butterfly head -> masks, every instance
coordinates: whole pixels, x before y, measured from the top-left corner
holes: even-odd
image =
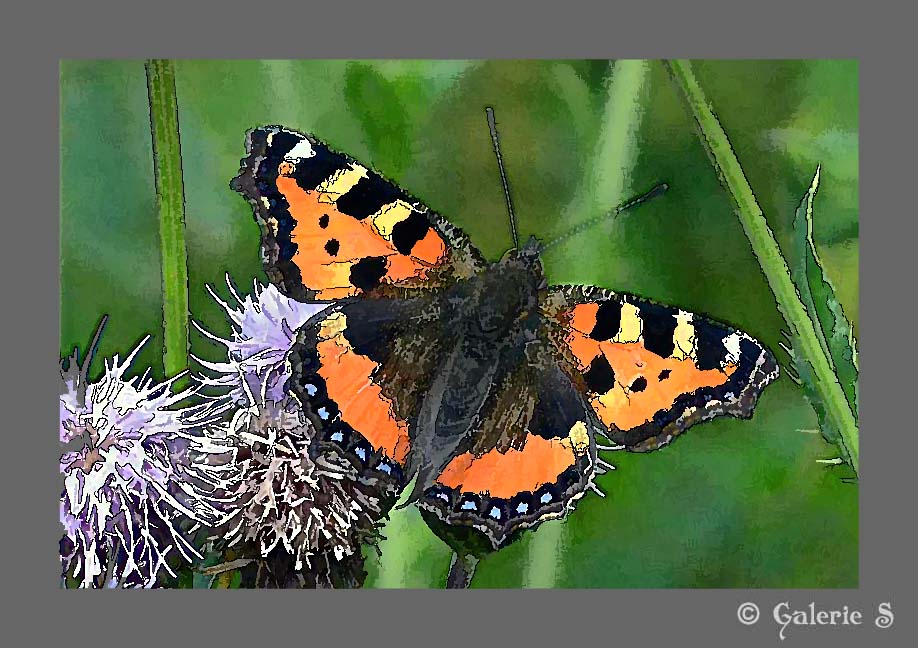
[[[524,245],[518,251],[520,255],[525,256],[538,258],[542,251],[542,243],[534,236],[530,236]]]
[[[541,259],[542,245],[534,236],[531,236],[521,247],[510,249],[501,259],[500,264],[506,271],[520,271],[534,277],[543,278],[543,271]]]

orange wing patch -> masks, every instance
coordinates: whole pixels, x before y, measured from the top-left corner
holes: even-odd
[[[726,383],[736,367],[733,363],[726,365],[722,371],[716,369],[700,370],[690,358],[663,358],[646,350],[640,343],[618,343],[605,342],[597,344],[599,351],[581,368],[586,371],[594,359],[601,354],[607,360],[615,374],[615,384],[608,392],[592,396],[590,402],[604,424],[623,430],[631,429],[651,420],[657,411],[670,409],[679,395],[693,392],[704,387],[715,387]]]
[[[343,333],[346,323],[345,315],[336,313],[322,323],[316,348],[322,365],[317,373],[325,380],[328,396],[337,403],[342,420],[365,437],[368,442],[395,461],[403,465],[407,457],[410,443],[407,424],[394,415],[391,402],[382,394],[381,389],[371,378],[378,365],[370,359],[354,352]]]
[[[696,331],[691,314],[675,309],[664,309],[624,301],[602,303],[592,302],[579,304],[561,315],[567,330],[564,341],[592,393],[590,404],[606,426],[627,431],[652,420],[657,412],[672,408],[678,397],[706,387],[717,387],[725,384],[736,369],[736,363],[730,358],[715,368],[699,368],[695,359],[697,344]],[[649,339],[654,341],[654,351],[647,349]]]
[[[590,333],[593,329],[596,323],[599,309],[599,304],[594,302],[579,304],[570,311],[561,315],[561,320],[567,320],[569,327],[585,335]]]
[[[316,299],[335,299],[357,294],[379,283],[396,283],[426,280],[430,270],[446,262],[447,248],[442,238],[427,224],[425,215],[399,199],[384,205],[376,212],[361,220],[338,210],[337,201],[348,194],[339,190],[356,187],[340,181],[322,184],[314,191],[303,190],[293,176],[281,174],[277,179],[277,187],[289,204],[289,211],[296,223],[291,234],[291,241],[298,247],[291,260],[300,269],[303,284],[317,292]],[[396,227],[412,218],[419,219],[421,227],[428,227],[420,238],[399,250]],[[355,266],[372,259],[374,264],[366,264],[368,276],[355,278]],[[285,165],[280,171],[290,173],[294,170],[292,165]]]
[[[436,481],[441,485],[469,493],[486,493],[493,497],[510,498],[522,493],[535,491],[544,484],[554,483],[561,474],[576,463],[577,455],[584,451],[581,429],[585,435],[585,428],[581,422],[572,429],[572,435],[565,439],[546,439],[539,436],[530,435],[521,449],[510,448],[504,454],[495,448],[479,457],[468,453],[455,457],[446,467]]]

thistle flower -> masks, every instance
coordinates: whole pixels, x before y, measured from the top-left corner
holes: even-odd
[[[361,585],[365,576],[360,548],[363,543],[374,543],[378,536],[377,525],[395,499],[394,487],[363,480],[349,460],[318,446],[315,430],[298,403],[285,389],[290,374],[285,359],[295,340],[295,331],[314,315],[330,305],[326,302],[302,303],[283,296],[273,285],[263,286],[255,281],[253,295],[239,296],[228,276],[226,282],[239,308],[228,305],[208,286],[209,292],[228,314],[233,326],[231,338],[221,338],[194,324],[206,337],[226,347],[228,362],[197,361],[217,375],[197,377],[202,385],[225,388],[225,392],[213,398],[226,419],[216,434],[238,445],[230,464],[236,472],[219,487],[220,500],[227,502],[228,517],[214,536],[220,546],[251,559],[248,581],[257,587],[352,587]]]
[[[221,526],[218,535],[224,547],[238,549],[255,560],[254,584],[261,587],[359,587],[364,577],[360,548],[363,543],[376,543],[377,526],[396,493],[382,490],[375,484],[363,483],[349,461],[332,453],[318,452],[312,447],[315,430],[305,418],[293,398],[287,397],[279,403],[268,401],[260,403],[255,414],[245,419],[245,428],[238,431],[241,443],[236,459],[239,479],[223,498],[231,501],[236,513]]]
[[[303,303],[285,296],[273,285],[264,286],[255,280],[253,284],[253,294],[240,298],[228,274],[225,280],[231,294],[238,304],[237,308],[222,300],[209,284],[205,288],[227,314],[232,326],[231,337],[225,338],[208,331],[194,320],[193,325],[207,338],[226,348],[228,361],[215,363],[192,356],[202,366],[216,373],[216,377],[197,376],[203,385],[231,388],[221,399],[226,403],[246,402],[246,391],[256,394],[264,401],[280,402],[285,397],[285,387],[289,374],[285,366],[285,357],[294,342],[295,331],[314,315],[329,306],[330,302]]]
[[[61,362],[60,439],[68,447],[59,460],[64,482],[60,514],[65,533],[61,541],[62,576],[76,580],[80,587],[154,587],[163,571],[176,576],[168,561],[174,555],[189,561],[201,557],[190,541],[191,524],[214,523],[222,517],[207,492],[198,488],[194,476],[221,470],[202,463],[192,465],[191,455],[203,456],[228,450],[195,431],[213,419],[210,405],[175,409],[176,405],[192,394],[193,388],[173,394],[171,387],[177,378],[157,383],[147,376],[129,378],[125,377],[141,348],[149,339],[148,335],[121,362],[118,355],[106,361],[104,374],[97,383],[87,382],[88,367],[105,322],[104,318],[81,366],[78,351]]]

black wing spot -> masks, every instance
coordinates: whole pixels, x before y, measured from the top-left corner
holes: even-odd
[[[327,253],[331,256],[337,256],[340,248],[340,244],[338,240],[334,239],[329,239],[326,243],[324,247]]]
[[[590,391],[599,394],[603,394],[611,390],[615,383],[615,374],[613,369],[604,355],[600,354],[591,362],[590,367],[584,375],[585,380]]]
[[[402,192],[373,172],[368,172],[367,176],[363,177],[348,191],[336,200],[336,206],[339,211],[361,220],[366,217],[377,212],[383,206],[403,196]]]
[[[671,369],[665,369],[660,372],[660,373],[657,380],[662,381],[668,379],[671,373]]]
[[[621,319],[621,314],[622,304],[616,301],[612,300],[600,303],[596,317],[596,322],[593,329],[590,334],[590,338],[600,341],[604,341],[614,338],[619,331]]]
[[[672,310],[667,307],[644,303],[639,306],[640,313],[643,325],[642,330],[642,336],[644,347],[648,350],[663,358],[669,358],[675,349],[674,335],[677,323]]]
[[[387,270],[385,257],[365,257],[353,265],[351,269],[349,279],[352,285],[365,292],[369,292],[379,285],[382,277],[385,276]]]
[[[703,325],[696,324],[695,328],[697,349],[696,353],[697,359],[696,363],[698,368],[702,370],[715,369],[720,369],[720,365],[726,354],[724,340],[729,334],[728,330],[705,321]]]
[[[642,376],[635,379],[632,383],[630,387],[630,391],[635,392],[640,392],[644,391],[647,387],[648,383],[645,377]]]
[[[328,214],[323,214],[320,218],[318,223],[320,228],[324,229],[328,227],[330,218]]]
[[[395,224],[392,230],[392,241],[397,250],[404,255],[408,255],[411,251],[415,244],[424,238],[430,228],[430,224],[427,218],[423,213],[416,211],[412,211],[410,215],[405,219]]]

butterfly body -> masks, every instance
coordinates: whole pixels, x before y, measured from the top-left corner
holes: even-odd
[[[662,447],[692,424],[723,414],[749,417],[762,388],[778,375],[773,356],[756,341],[731,327],[638,297],[587,286],[551,286],[545,278],[535,239],[489,264],[458,229],[373,171],[310,137],[277,126],[250,132],[247,157],[233,186],[249,199],[262,230],[264,264],[271,280],[290,296],[303,300],[326,300],[331,304],[301,327],[288,358],[292,369],[289,387],[322,437],[321,451],[344,453],[371,479],[401,489],[415,476],[415,487],[408,499],[448,527],[482,532],[495,548],[505,544],[517,531],[565,514],[592,484],[599,467],[597,436],[607,438],[627,450],[644,451]]]

